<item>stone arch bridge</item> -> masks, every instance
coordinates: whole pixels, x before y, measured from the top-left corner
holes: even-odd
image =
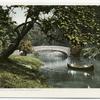
[[[33,50],[37,52],[38,51],[43,51],[48,50],[59,51],[63,53],[68,55],[69,57],[70,55],[70,48],[69,47],[59,46],[35,46],[34,45]]]

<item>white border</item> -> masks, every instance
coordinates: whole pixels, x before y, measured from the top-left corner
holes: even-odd
[[[0,0],[0,5],[100,5],[100,0]]]
[[[82,89],[77,88],[73,89],[75,88],[37,88],[37,89],[35,88],[31,89],[33,88],[29,89],[28,88],[26,89],[27,88],[21,89],[22,88],[18,89],[19,88],[13,89],[7,89],[3,88],[5,89],[0,89],[0,97],[16,97],[14,98],[20,97],[29,98],[27,97],[32,98],[32,97],[37,98],[100,98],[100,91],[99,87],[98,89],[92,88],[94,89],[90,88],[92,89],[84,89],[80,88]],[[0,0],[0,5],[100,5],[100,0]]]
[[[19,89],[0,89],[0,97],[13,97],[18,98],[16,97],[24,98],[22,97],[27,98],[34,98],[32,97],[37,98],[100,98],[100,89],[83,89],[75,88],[77,89],[67,88],[47,88],[35,89],[37,88],[31,89],[24,89],[26,88],[22,89],[21,88]]]

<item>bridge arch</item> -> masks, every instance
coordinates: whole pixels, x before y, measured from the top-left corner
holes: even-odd
[[[36,51],[43,51],[48,50],[59,51],[68,55],[69,57],[70,55],[70,48],[69,47],[59,46],[35,46],[33,47],[34,51],[38,52]]]

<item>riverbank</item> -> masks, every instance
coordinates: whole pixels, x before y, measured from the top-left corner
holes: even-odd
[[[10,56],[8,60],[0,61],[0,88],[39,88],[48,87],[45,82],[44,78],[43,77],[39,72],[39,69],[42,64],[43,64],[39,59],[27,56]]]

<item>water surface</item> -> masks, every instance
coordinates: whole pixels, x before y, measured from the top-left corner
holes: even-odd
[[[59,88],[99,88],[100,86],[100,62],[96,60],[96,61],[85,59],[81,59],[80,61],[76,59],[75,60],[75,61],[72,58],[68,57],[64,54],[60,52],[56,51],[42,51],[38,52],[39,54],[39,58],[45,63],[44,66],[41,67],[41,73],[46,77],[48,85],[52,87]],[[95,70],[93,71],[84,72],[82,71],[77,71],[68,69],[67,64],[68,63],[73,62],[73,61],[79,63],[77,62],[82,63],[93,63],[95,66]]]

